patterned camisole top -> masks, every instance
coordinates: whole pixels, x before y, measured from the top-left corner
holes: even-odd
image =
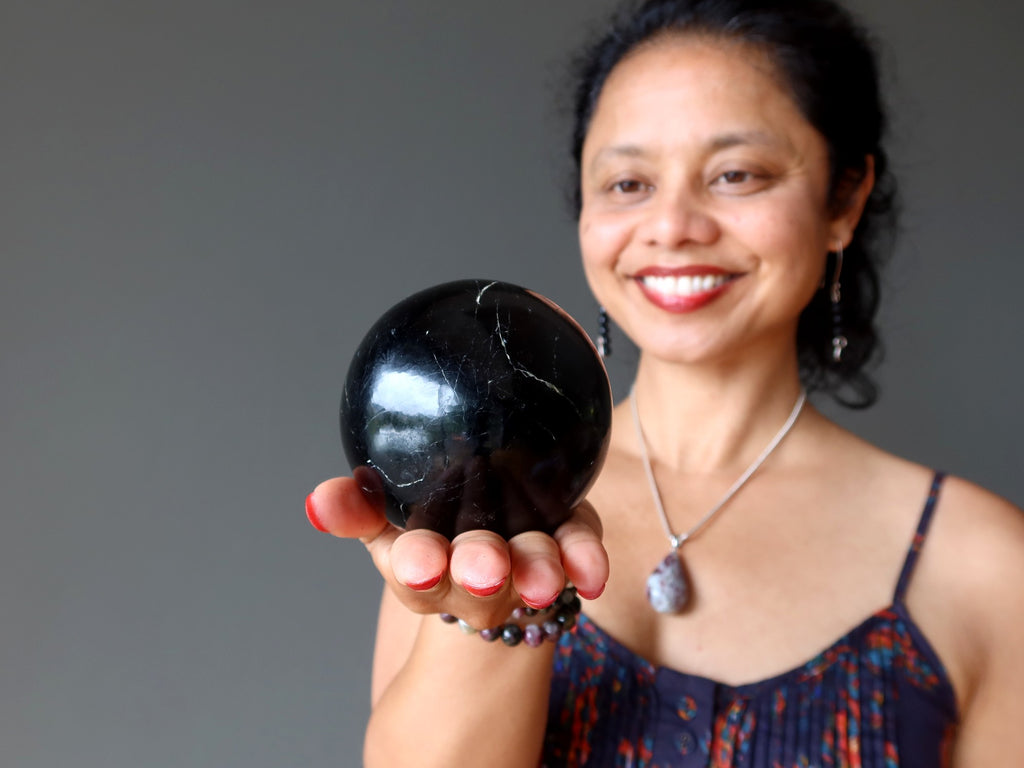
[[[939,658],[907,611],[905,593],[930,522],[943,477],[937,472],[890,606],[874,614],[802,666],[760,682],[734,686],[656,666],[624,647],[583,614],[574,630],[561,638],[556,653],[547,729],[541,764],[544,768],[600,767],[609,768],[935,768],[947,767],[958,716],[954,692]]]

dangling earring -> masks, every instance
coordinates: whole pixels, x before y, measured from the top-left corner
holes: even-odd
[[[597,344],[597,348],[599,355],[602,359],[611,356],[611,346],[609,328],[609,320],[607,312],[603,306],[599,310],[598,322],[599,332]]]
[[[840,279],[843,262],[843,245],[841,239],[837,244],[837,248],[835,256],[835,266],[829,294],[833,329],[831,345],[832,349],[832,363],[839,364],[842,360],[843,352],[848,345],[848,339],[843,333],[843,327],[841,305],[841,294]]]

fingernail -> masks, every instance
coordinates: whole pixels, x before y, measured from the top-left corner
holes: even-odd
[[[425,581],[417,583],[407,583],[405,586],[415,591],[425,591],[433,588],[440,582],[442,574],[439,574],[434,577]]]
[[[556,592],[555,594],[546,600],[537,602],[530,599],[525,596],[521,596],[522,601],[531,608],[538,610],[546,609],[552,605],[559,596],[560,592]]]
[[[467,592],[477,597],[487,597],[493,595],[499,591],[505,583],[505,579],[502,579],[501,581],[494,585],[478,587],[466,584],[462,585]]]
[[[312,493],[306,497],[305,504],[306,515],[311,525],[319,532],[328,533],[328,529],[321,523],[315,511],[312,500]]]
[[[592,592],[587,592],[580,588],[577,588],[578,594],[585,599],[590,600],[594,600],[601,596],[605,590],[606,584],[602,584],[598,589]]]

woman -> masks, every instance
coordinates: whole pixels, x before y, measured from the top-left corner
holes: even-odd
[[[1011,505],[974,486],[887,454],[831,423],[803,399],[808,387],[860,406],[875,396],[862,370],[873,349],[877,249],[891,210],[891,182],[881,141],[884,126],[872,55],[855,24],[828,0],[653,0],[620,17],[586,56],[580,70],[575,148],[579,172],[579,235],[586,278],[600,304],[642,351],[633,392],[615,411],[608,460],[586,503],[551,537],[531,531],[506,543],[484,530],[463,534],[450,543],[428,530],[401,532],[387,524],[370,477],[332,479],[318,487],[306,502],[310,521],[337,536],[362,538],[387,583],[381,605],[366,752],[367,765],[606,766],[979,766],[1024,764],[1024,660],[1024,517]],[[431,614],[450,613],[476,629],[520,623],[514,609],[552,605],[568,579],[588,602],[577,626],[555,643],[513,649],[459,632]]]

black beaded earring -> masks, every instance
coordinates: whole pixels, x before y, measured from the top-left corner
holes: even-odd
[[[609,328],[609,320],[607,312],[604,307],[600,307],[599,311],[598,322],[599,332],[597,344],[597,348],[600,358],[611,357],[611,346]]]
[[[849,342],[843,331],[840,278],[843,262],[843,248],[842,241],[838,241],[835,257],[835,266],[829,294],[831,307],[832,327],[831,355],[833,363],[837,365],[841,363],[843,353]]]

